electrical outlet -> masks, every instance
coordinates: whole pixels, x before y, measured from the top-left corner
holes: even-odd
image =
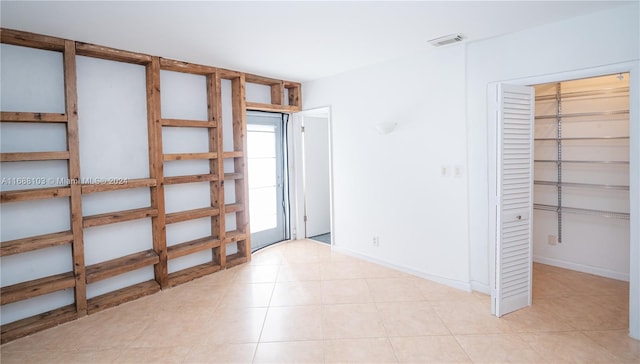
[[[375,247],[379,247],[379,238],[378,236],[374,236],[372,241],[372,245]]]
[[[548,245],[557,245],[557,237],[554,235],[548,235]]]

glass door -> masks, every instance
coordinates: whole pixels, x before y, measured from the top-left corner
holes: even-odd
[[[283,114],[259,112],[247,112],[247,148],[250,215],[252,250],[256,250],[273,243],[287,239],[287,225],[285,196],[286,182],[285,176],[284,139]]]

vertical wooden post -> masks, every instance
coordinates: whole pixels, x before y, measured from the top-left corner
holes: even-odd
[[[162,133],[160,93],[160,62],[159,57],[152,57],[152,62],[146,65],[146,79],[147,101],[149,157],[149,175],[156,180],[156,186],[150,188],[151,207],[157,209],[158,213],[156,217],[152,217],[153,241],[153,249],[159,257],[159,262],[154,265],[154,273],[155,279],[162,289],[168,287],[167,249],[166,242],[165,205],[163,168]]]
[[[282,105],[284,105],[284,83],[285,82],[281,81],[279,83],[270,85],[271,91],[271,104]]]
[[[246,105],[245,82],[245,75],[243,72],[240,76],[232,80],[233,129],[233,137],[234,151],[239,151],[243,152],[242,157],[234,159],[235,172],[242,171],[244,178],[235,180],[236,198],[236,203],[246,206],[242,211],[236,213],[236,222],[237,230],[245,235],[245,240],[237,243],[238,252],[240,257],[246,257],[248,262],[251,260],[251,253],[249,221],[248,176],[247,155],[246,124]]]
[[[207,75],[208,120],[215,123],[216,127],[208,129],[209,141],[209,151],[217,153],[217,159],[210,159],[210,173],[218,176],[217,180],[210,182],[210,191],[211,206],[219,209],[219,215],[211,217],[211,232],[213,236],[220,240],[220,247],[212,249],[212,259],[215,265],[219,265],[222,270],[226,266],[225,229],[224,218],[225,214],[224,191],[224,170],[222,122],[221,101],[221,81],[217,71],[216,73]]]
[[[72,248],[73,260],[73,267],[75,279],[75,300],[78,316],[84,316],[87,312],[85,269],[83,231],[82,200],[81,191],[81,177],[80,170],[77,92],[76,57],[75,41],[65,40],[63,57],[64,64],[65,105],[67,120],[67,145],[69,152],[68,170],[70,182],[70,210],[71,228],[73,236]]]

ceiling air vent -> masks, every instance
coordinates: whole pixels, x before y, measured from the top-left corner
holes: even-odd
[[[453,34],[449,35],[433,39],[428,41],[433,46],[437,47],[453,43],[461,42],[464,38],[462,34]]]

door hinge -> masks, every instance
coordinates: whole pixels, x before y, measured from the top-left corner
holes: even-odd
[[[301,132],[304,133],[305,131],[305,127],[303,126],[301,126]]]
[[[306,215],[303,217],[305,224],[307,222],[308,218]]]

